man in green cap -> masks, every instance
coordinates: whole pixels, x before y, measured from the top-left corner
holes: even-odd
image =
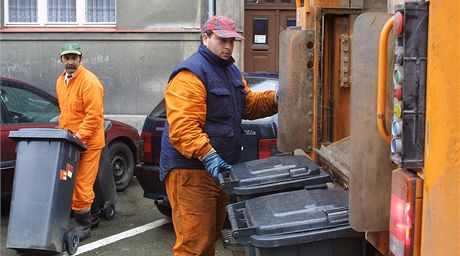
[[[59,119],[59,128],[69,130],[87,146],[87,151],[81,153],[76,179],[75,187],[73,196],[72,205],[78,225],[80,240],[90,237],[90,230],[93,222],[91,214],[91,205],[94,199],[94,194],[93,187],[97,174],[102,149],[105,145],[104,130],[103,126],[104,120],[104,112],[103,103],[104,89],[97,76],[84,67],[81,63],[83,58],[80,46],[76,43],[66,43],[61,47],[60,56],[60,60],[65,69],[59,76],[56,83],[56,89],[61,113]]]

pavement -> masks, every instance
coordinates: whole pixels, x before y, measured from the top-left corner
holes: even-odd
[[[118,193],[118,200],[114,219],[109,221],[102,219],[98,227],[92,231],[92,236],[81,243],[75,255],[95,256],[106,255],[140,256],[145,255],[172,255],[172,250],[175,240],[174,231],[170,219],[161,214],[156,208],[152,200],[143,197],[143,191],[137,180],[133,179],[129,187],[124,191]],[[12,249],[6,249],[6,243],[8,224],[8,212],[4,206],[1,210],[0,251],[0,255],[4,256],[23,255],[28,254],[19,253]],[[216,251],[216,256],[228,256],[233,255],[231,251],[224,249],[220,239],[217,244]],[[54,255],[67,255],[65,253]]]

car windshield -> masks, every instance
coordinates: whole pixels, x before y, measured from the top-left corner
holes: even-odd
[[[278,81],[273,79],[262,78],[250,77],[246,77],[246,80],[248,84],[248,87],[250,87],[252,91],[257,92],[261,92],[269,90],[277,90],[278,88]]]

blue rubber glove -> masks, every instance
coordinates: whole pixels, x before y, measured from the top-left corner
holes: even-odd
[[[218,181],[217,175],[223,170],[227,169],[231,170],[232,166],[226,162],[215,152],[214,152],[204,157],[203,162],[204,166],[208,173],[217,181]]]

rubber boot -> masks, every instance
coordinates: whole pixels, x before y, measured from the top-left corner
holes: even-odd
[[[91,229],[96,228],[98,226],[100,218],[101,210],[99,207],[93,207],[92,205],[91,210]]]
[[[90,211],[89,211],[85,213],[81,213],[75,212],[75,219],[78,225],[76,228],[79,234],[80,241],[82,241],[87,238],[91,237],[91,222],[92,216]]]

